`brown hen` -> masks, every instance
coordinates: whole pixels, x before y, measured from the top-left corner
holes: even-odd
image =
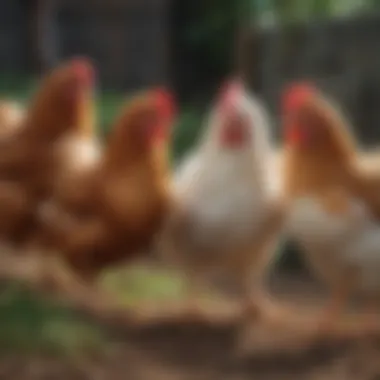
[[[305,85],[297,85],[286,91],[284,99],[284,120],[285,138],[284,161],[286,190],[293,202],[290,225],[294,236],[301,244],[314,270],[326,280],[330,286],[331,294],[330,302],[324,313],[323,323],[330,327],[332,322],[336,321],[351,294],[358,291],[367,296],[375,291],[378,285],[372,276],[378,265],[376,250],[380,212],[380,172],[365,166],[366,156],[361,153],[343,118],[334,107],[313,87]]]
[[[152,91],[145,95],[127,104],[112,129],[110,138],[101,159],[92,166],[77,172],[77,178],[67,182],[57,190],[55,196],[41,215],[44,221],[44,231],[47,243],[58,252],[72,269],[83,278],[91,281],[100,273],[102,269],[138,255],[141,251],[148,247],[160,226],[171,201],[169,187],[168,136],[172,119],[172,101],[165,91]]]
[[[35,212],[40,201],[50,195],[61,159],[57,153],[57,144],[62,136],[76,128],[83,118],[84,110],[84,103],[92,84],[92,67],[85,59],[75,59],[60,66],[44,79],[39,89],[33,98],[22,125],[9,138],[0,141],[0,237],[5,241],[13,243],[23,243],[28,241],[33,233],[35,221]]]

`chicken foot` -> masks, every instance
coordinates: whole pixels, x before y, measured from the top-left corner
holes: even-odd
[[[251,293],[243,299],[242,310],[243,308],[243,315],[248,316],[249,319],[256,319],[268,321],[277,321],[281,319],[282,314],[280,309],[269,297],[264,291],[256,291]]]
[[[332,333],[338,326],[345,307],[352,292],[353,288],[356,283],[356,272],[351,270],[350,273],[345,273],[345,276],[338,281],[333,284],[330,297],[325,307],[322,312],[322,316],[319,320],[317,324],[317,331],[324,333]]]
[[[201,303],[201,299],[200,298],[202,294],[204,289],[202,280],[200,274],[194,274],[187,271],[186,274],[186,298],[184,310],[184,314],[186,319],[191,321],[198,322],[203,322],[209,320]]]

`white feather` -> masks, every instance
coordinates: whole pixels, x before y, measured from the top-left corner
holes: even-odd
[[[25,110],[21,106],[21,105],[16,102],[10,101],[0,101],[0,120],[1,132],[3,136],[8,136],[13,135],[14,132],[20,128],[25,117]]]
[[[87,137],[82,137],[74,135],[68,135],[59,142],[58,152],[61,156],[62,162],[64,162],[65,168],[68,170],[83,170],[91,167],[96,164],[99,160],[101,156],[101,149],[100,145],[96,139],[91,139]]]
[[[350,200],[350,206],[345,213],[338,215],[333,215],[324,210],[320,202],[314,198],[302,198],[295,202],[289,215],[288,226],[290,232],[304,248],[312,266],[319,272],[335,271],[337,273],[348,268],[356,268],[360,275],[360,279],[357,290],[371,291],[376,290],[380,291],[380,227],[374,220],[370,212],[360,200],[354,198]],[[329,265],[336,267],[329,269]]]

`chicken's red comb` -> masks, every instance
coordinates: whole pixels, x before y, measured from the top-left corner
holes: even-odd
[[[292,85],[284,91],[282,98],[282,108],[284,112],[297,109],[301,106],[313,96],[316,94],[316,89],[311,83],[303,82],[296,84]]]
[[[174,98],[171,92],[170,92],[166,89],[162,87],[156,89],[152,91],[152,97],[153,95],[154,102],[158,110],[164,115],[168,117],[170,117],[174,115],[175,111],[175,103]]]
[[[236,78],[233,78],[225,82],[220,91],[219,97],[218,106],[221,110],[225,110],[230,108],[232,106],[237,94],[242,90],[242,85],[240,81]]]
[[[73,74],[78,81],[86,85],[86,84],[90,84],[94,81],[95,73],[95,72],[94,68],[89,59],[82,57],[76,57],[71,60],[70,66]]]

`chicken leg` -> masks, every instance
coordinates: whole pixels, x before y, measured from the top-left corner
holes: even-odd
[[[338,326],[339,319],[342,315],[351,293],[356,282],[356,273],[351,270],[350,273],[347,273],[337,281],[333,284],[331,294],[327,304],[322,312],[322,316],[318,323],[318,331],[326,333],[332,333]]]
[[[184,310],[185,318],[191,321],[198,322],[203,322],[208,320],[200,298],[202,294],[204,289],[203,282],[203,276],[199,273],[194,273],[188,270],[186,273],[185,283],[186,289],[185,288],[186,296],[186,302]]]
[[[260,320],[276,324],[283,324],[290,312],[275,304],[270,298],[263,288],[264,279],[267,269],[272,265],[278,244],[277,235],[280,231],[285,215],[285,204],[282,200],[277,202],[273,202],[270,206],[266,221],[263,223],[261,231],[257,235],[258,237],[252,250],[247,251],[247,255],[238,255],[243,258],[235,267],[237,270],[236,274],[240,277],[240,279],[244,293],[243,308],[243,312],[248,318],[253,319],[259,318]],[[252,276],[255,276],[254,281],[252,284]]]

